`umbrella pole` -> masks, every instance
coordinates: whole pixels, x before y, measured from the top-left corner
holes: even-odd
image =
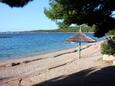
[[[82,58],[81,57],[81,42],[79,42],[79,58],[78,59]]]

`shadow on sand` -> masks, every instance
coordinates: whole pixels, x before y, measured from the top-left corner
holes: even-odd
[[[108,66],[110,67],[106,67],[99,69],[92,68],[81,71],[74,74],[73,74],[66,76],[62,76],[46,81],[32,86],[115,86],[115,66]]]

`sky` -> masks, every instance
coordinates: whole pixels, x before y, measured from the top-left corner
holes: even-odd
[[[49,4],[49,0],[35,0],[29,3],[29,4],[22,8],[10,8],[8,5],[0,3],[0,32],[13,31],[24,31],[39,30],[39,29],[42,30],[47,29],[45,30],[52,29],[56,29],[59,27],[54,23],[56,22],[52,21],[45,16],[44,12],[44,8],[48,8]]]

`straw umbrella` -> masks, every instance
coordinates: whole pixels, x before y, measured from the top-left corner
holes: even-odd
[[[67,40],[67,41],[71,42],[75,42],[79,43],[79,59],[81,56],[81,44],[82,42],[86,43],[90,43],[95,42],[95,40],[87,36],[83,33],[82,34],[81,28],[81,24],[80,27],[79,33],[78,33],[72,37]]]

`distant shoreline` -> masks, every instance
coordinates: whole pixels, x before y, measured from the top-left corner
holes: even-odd
[[[28,32],[24,31],[25,32],[21,31],[22,32],[18,31],[20,32],[0,32],[0,35],[5,34],[20,34],[33,33],[79,33],[77,32],[49,32],[43,31],[45,32],[39,32],[27,31]],[[85,33],[95,33],[93,32],[82,32]]]

